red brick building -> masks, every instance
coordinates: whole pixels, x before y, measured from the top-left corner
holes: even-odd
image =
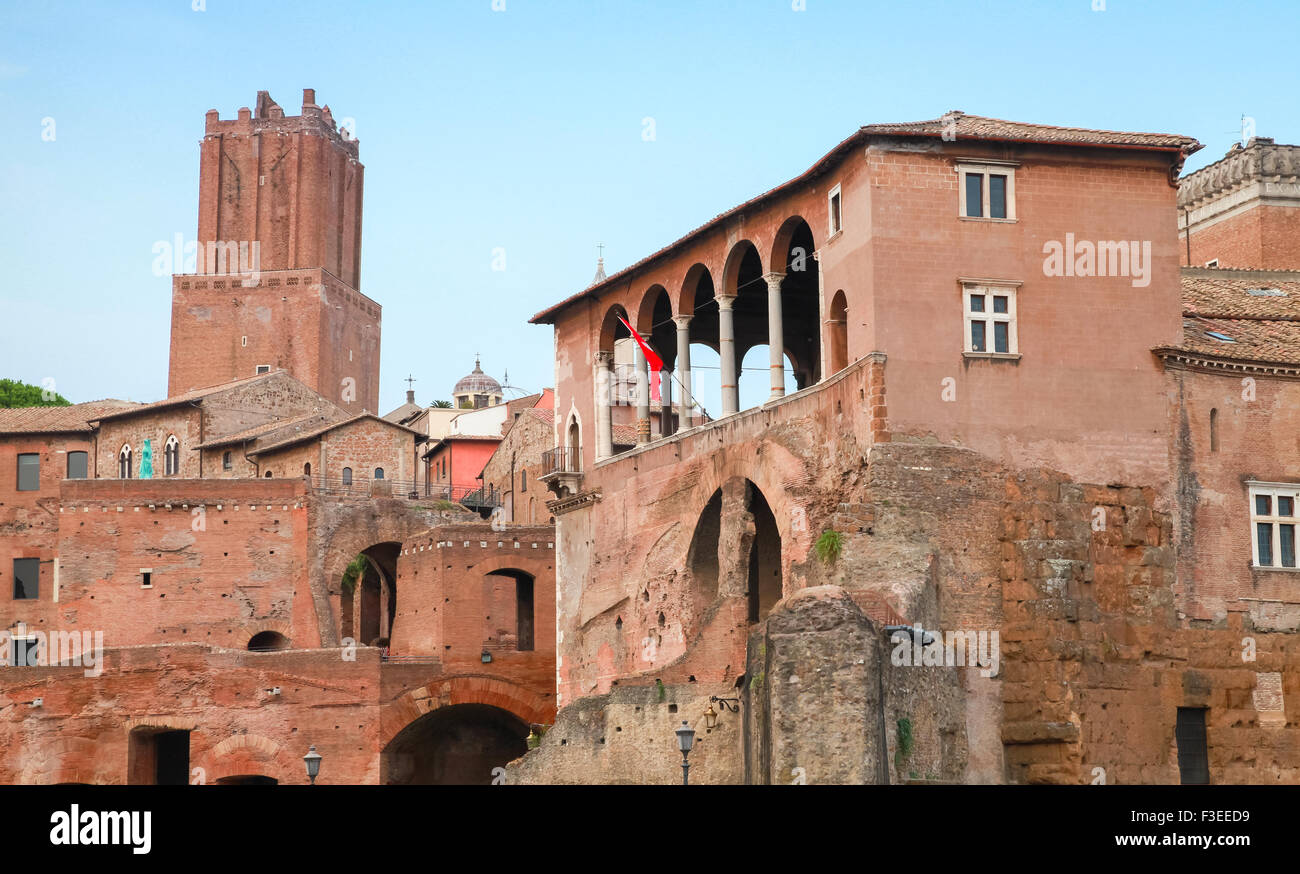
[[[1293,782],[1300,777],[1293,727],[1300,678],[1294,657],[1294,608],[1287,590],[1297,472],[1291,424],[1292,292],[1281,277],[1180,274],[1178,169],[1198,144],[1188,137],[1049,127],[951,113],[934,121],[863,127],[798,178],[733,209],[535,317],[556,330],[557,460],[544,476],[556,496],[560,716],[538,750],[510,768],[514,780],[674,781],[676,761],[660,749],[684,718],[699,731],[691,778],[711,782],[1056,782]],[[644,395],[635,406],[639,444],[621,451],[613,437],[622,408],[612,398],[614,347],[626,333],[625,317],[689,389],[690,347],[706,345],[722,358],[722,397],[677,396],[679,432],[654,438]],[[926,638],[884,629],[914,623],[942,638],[1001,641],[996,664],[898,659]],[[766,345],[768,401],[739,410],[740,361]]]
[[[201,145],[197,273],[174,275],[168,395],[172,396],[281,368],[349,412],[378,412],[381,307],[360,291],[360,249],[364,167],[358,162],[359,142],[337,126],[328,107],[317,106],[313,89],[304,89],[301,115],[290,116],[264,91],[258,93],[255,112],[241,108],[236,119],[220,120],[217,110],[208,111]]]

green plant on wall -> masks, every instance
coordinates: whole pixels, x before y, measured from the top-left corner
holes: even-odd
[[[367,558],[363,554],[358,554],[346,568],[342,578],[341,585],[343,590],[350,594],[354,592],[358,581],[363,577],[368,564]]]
[[[897,720],[895,762],[896,768],[901,770],[902,762],[909,757],[913,749],[914,743],[911,720],[905,717]]]
[[[829,528],[819,536],[815,544],[815,550],[820,560],[824,563],[829,563],[835,561],[841,553],[843,545],[843,535],[839,532]]]

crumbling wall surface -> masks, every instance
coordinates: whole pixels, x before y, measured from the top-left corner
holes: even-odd
[[[324,758],[319,783],[376,783],[379,778],[379,709],[380,663],[378,650],[357,650],[351,660],[340,649],[267,653],[253,653],[191,644],[106,649],[98,676],[87,676],[85,667],[0,667],[0,784],[127,784],[132,732],[189,730],[190,783],[213,784],[230,777],[263,776],[285,783],[306,783],[302,757],[313,744]]]
[[[806,589],[781,602],[750,640],[746,702],[747,742],[745,746],[747,783],[845,784],[880,783],[886,780],[884,725],[882,714],[881,648],[879,631],[842,589],[830,585]]]
[[[738,784],[744,782],[742,716],[715,705],[716,725],[710,730],[704,718],[712,696],[736,698],[735,687],[723,684],[694,684],[669,686],[659,685],[615,686],[608,694],[587,696],[562,709],[535,749],[507,766],[506,784],[621,784],[668,785],[682,783],[681,757],[674,732],[685,720],[696,731],[694,746],[689,756],[691,784]]]

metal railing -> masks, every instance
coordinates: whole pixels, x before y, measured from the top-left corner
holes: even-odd
[[[485,492],[481,487],[411,480],[354,478],[349,481],[334,477],[310,477],[311,487],[319,495],[355,497],[387,497],[408,500],[445,501],[461,504],[471,509],[491,508],[501,505],[500,496]]]
[[[574,447],[562,446],[544,452],[542,456],[542,476],[554,473],[581,473],[581,447]]]

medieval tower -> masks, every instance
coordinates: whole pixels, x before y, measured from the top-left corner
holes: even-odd
[[[364,167],[358,160],[358,141],[335,124],[328,106],[316,106],[314,89],[304,89],[301,115],[289,117],[265,90],[258,93],[255,112],[241,108],[236,119],[221,120],[217,111],[209,109],[201,145],[198,244],[194,273],[174,274],[168,396],[282,368],[340,406],[354,412],[378,410],[381,306],[359,292]]]

